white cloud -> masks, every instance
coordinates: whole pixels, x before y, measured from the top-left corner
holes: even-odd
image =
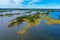
[[[0,0],[0,5],[5,5],[3,6],[9,5],[10,0]]]
[[[0,4],[1,6],[12,7],[16,7],[14,6],[18,7],[16,6],[22,6],[23,4],[21,3],[25,1],[23,0],[0,0]],[[39,2],[41,0],[32,0],[28,3],[30,6],[35,4],[33,3],[35,2]],[[28,1],[30,0],[25,0]]]
[[[7,7],[12,6],[17,6],[20,5],[18,6],[23,5],[21,3],[25,1],[23,0],[0,0],[0,5],[3,6],[9,6]],[[12,3],[12,1],[13,1],[13,2]]]
[[[17,5],[22,3],[23,2],[25,1],[23,0],[12,0],[16,3],[14,4],[18,4]]]
[[[36,2],[41,2],[41,0],[31,0],[33,1],[29,2],[29,4],[32,4]]]

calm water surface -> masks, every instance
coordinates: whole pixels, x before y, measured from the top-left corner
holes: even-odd
[[[49,25],[45,24],[45,21],[43,19],[40,23],[40,24],[37,25],[28,29],[26,33],[23,35],[19,35],[15,32],[17,32],[21,30],[26,26],[26,22],[23,22],[23,23],[19,25],[15,25],[15,26],[10,28],[8,27],[9,23],[10,20],[17,17],[16,15],[8,17],[6,16],[0,17],[0,40],[60,40],[60,24],[55,24]],[[55,18],[53,19],[58,20],[58,16],[60,15],[60,12],[50,12],[49,17],[51,18]]]

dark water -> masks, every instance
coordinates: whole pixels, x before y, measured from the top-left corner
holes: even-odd
[[[17,17],[15,14],[14,16],[8,17],[6,16],[0,17],[0,40],[60,40],[60,24],[55,24],[49,25],[45,24],[45,21],[43,19],[40,23],[40,24],[37,25],[28,29],[26,33],[23,35],[19,35],[15,32],[17,32],[21,30],[26,26],[26,22],[23,22],[23,23],[19,25],[15,25],[15,26],[10,28],[8,27],[9,21],[10,20]],[[49,17],[51,18],[55,18],[53,19],[58,20],[58,16],[60,15],[60,12],[50,12]]]

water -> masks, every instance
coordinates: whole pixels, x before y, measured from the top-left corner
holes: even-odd
[[[19,16],[18,14],[17,16],[15,15],[13,16],[9,16],[11,17],[6,16],[0,17],[0,40],[60,40],[60,24],[55,24],[49,25],[44,23],[46,22],[43,20],[40,22],[41,23],[37,25],[28,29],[26,33],[23,35],[18,35],[17,32],[21,30],[26,26],[26,22],[23,22],[23,23],[19,25],[15,25],[14,27],[9,27],[11,28],[8,27],[9,23],[10,20],[16,18],[18,16]],[[57,20],[58,20],[58,16],[60,15],[60,12],[50,12],[49,17],[54,19]],[[23,14],[22,13],[22,15],[23,15]]]
[[[60,15],[60,12],[50,12],[49,16],[52,18],[55,18],[53,19],[58,20],[58,16]]]

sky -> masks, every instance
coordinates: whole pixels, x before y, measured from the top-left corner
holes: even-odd
[[[60,9],[60,0],[0,0],[0,8],[42,8],[40,9],[45,8],[51,8],[56,9],[54,8],[59,9]]]

